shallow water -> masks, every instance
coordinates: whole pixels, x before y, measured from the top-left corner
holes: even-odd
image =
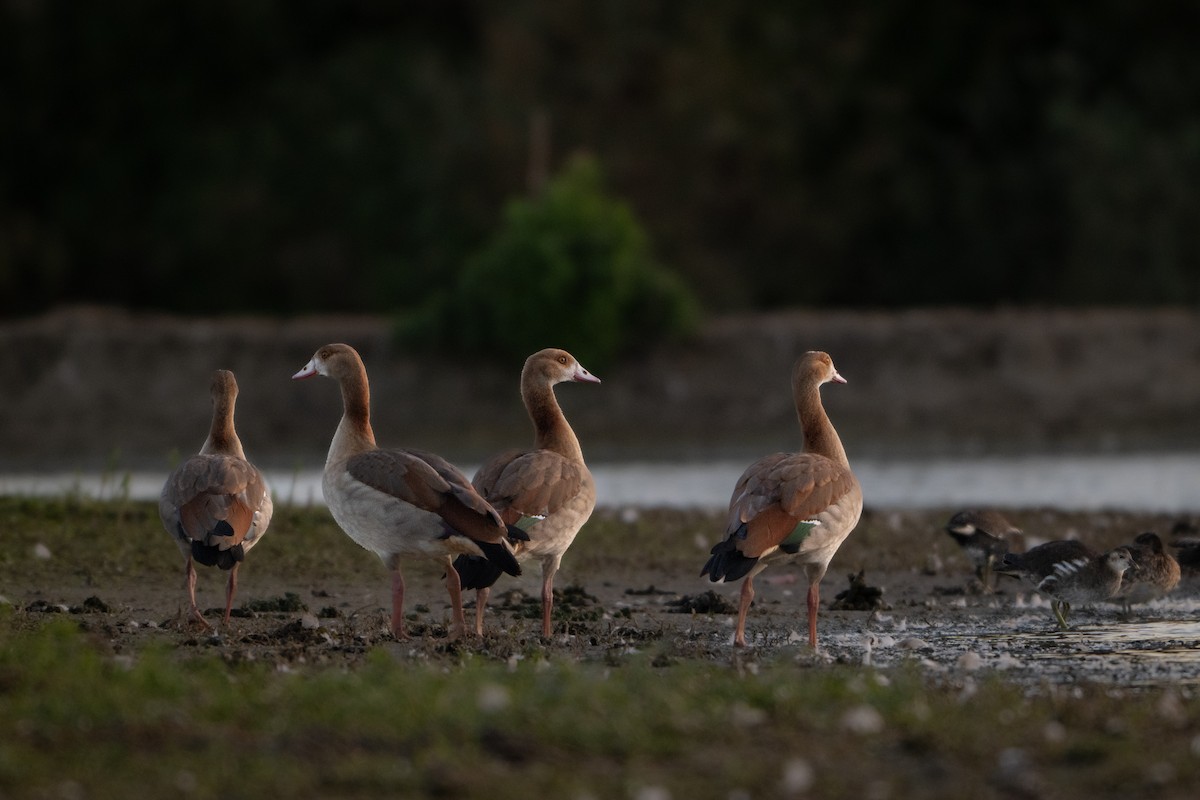
[[[1196,600],[1189,598],[1170,598],[1137,608],[1125,619],[1114,606],[1104,604],[1072,612],[1070,630],[1058,630],[1046,602],[1035,596],[1026,612],[1014,614],[1010,607],[995,613],[940,614],[936,624],[927,625],[900,615],[881,614],[869,624],[868,632],[835,634],[826,640],[831,653],[843,660],[885,666],[915,660],[927,671],[964,675],[996,671],[1027,684],[1067,685],[1084,680],[1119,686],[1200,685],[1200,624]]]
[[[1139,511],[1184,512],[1200,511],[1200,453],[1144,453],[1111,455],[1039,455],[987,458],[862,459],[854,462],[869,508],[936,508],[975,505],[1006,507],[1042,507],[1072,510],[1126,509]],[[745,467],[745,461],[715,460],[702,462],[635,462],[591,464],[601,506],[724,509],[734,484]],[[161,473],[126,473],[106,475],[65,473],[0,474],[0,494],[57,495],[73,491],[96,497],[158,498],[166,470]],[[319,471],[267,472],[277,502],[302,505],[322,503]],[[475,465],[466,465],[467,475],[472,474]]]

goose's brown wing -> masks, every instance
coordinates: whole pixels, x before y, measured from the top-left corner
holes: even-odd
[[[819,515],[831,509],[859,490],[858,483],[849,468],[822,456],[804,453],[787,454],[779,453],[761,459],[746,470],[736,484],[731,500],[726,533],[730,535],[743,531],[744,535],[739,534],[737,549],[747,557],[756,558],[772,548],[784,545],[795,533],[802,539],[808,531],[797,531],[805,522],[814,523]]]
[[[514,525],[523,517],[545,517],[557,511],[569,500],[578,494],[583,483],[583,471],[579,464],[553,451],[540,449],[531,451],[506,451],[491,459],[482,466],[475,476],[474,485],[481,495],[493,505],[507,524]]]
[[[460,471],[440,456],[416,450],[374,450],[353,456],[346,463],[346,469],[353,478],[375,489],[421,509],[441,516],[455,531],[478,541],[497,544],[507,531],[498,514],[475,490]]]
[[[191,457],[169,476],[160,498],[160,513],[166,526],[182,541],[189,540],[226,549],[242,543],[251,529],[255,513],[263,509],[268,497],[267,486],[259,470],[243,459],[234,456],[205,454]]]

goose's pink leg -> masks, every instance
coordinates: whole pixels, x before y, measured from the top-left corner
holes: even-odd
[[[735,647],[746,647],[745,624],[748,611],[755,595],[752,576],[747,576],[741,589],[734,643]]]

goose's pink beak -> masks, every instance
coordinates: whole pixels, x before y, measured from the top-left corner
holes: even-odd
[[[314,361],[310,361],[306,366],[292,376],[292,380],[300,380],[310,378],[318,374],[319,374]]]

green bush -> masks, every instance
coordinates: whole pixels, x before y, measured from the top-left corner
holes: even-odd
[[[605,193],[600,165],[591,157],[577,157],[535,198],[510,200],[500,229],[465,265],[451,294],[441,295],[401,322],[402,338],[409,342],[471,354],[519,359],[547,346],[564,347],[586,364],[600,368],[639,347],[691,332],[698,318],[698,304],[687,287],[653,259],[648,237],[627,204]]]

